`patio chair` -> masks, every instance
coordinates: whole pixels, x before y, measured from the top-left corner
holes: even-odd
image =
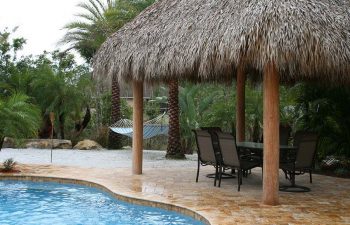
[[[279,133],[280,145],[288,145],[291,132],[291,127],[289,126],[284,126],[280,124],[279,129]]]
[[[218,164],[222,164],[222,158],[220,150],[218,145],[218,141],[216,135],[213,135],[213,132],[222,132],[222,129],[219,127],[200,127],[201,130],[205,130],[209,132],[211,134],[214,151],[216,152],[216,159]],[[231,169],[231,173],[226,173],[225,170],[229,168],[223,168],[222,179],[228,179],[235,178],[234,173],[235,175],[235,169]],[[207,177],[214,178],[213,174],[208,174]]]
[[[197,146],[198,162],[197,169],[196,182],[198,182],[200,166],[205,166],[210,165],[215,167],[215,173],[214,186],[216,186],[216,182],[218,175],[218,158],[222,157],[218,155],[219,153],[215,151],[213,146],[212,135],[206,130],[191,130],[195,133],[195,137]]]
[[[281,124],[279,126],[279,135],[280,145],[288,145],[289,143],[289,139],[291,135],[291,132],[292,130],[290,126],[286,126]],[[262,134],[261,140],[259,142],[263,143],[263,136]]]
[[[311,190],[306,187],[300,186],[295,184],[295,176],[304,174],[308,172],[310,177],[310,183],[312,183],[312,170],[314,166],[314,161],[316,153],[317,147],[318,136],[316,133],[306,132],[297,132],[294,137],[294,145],[298,147],[294,154],[289,154],[285,161],[281,161],[280,167],[284,172],[287,179],[291,182],[291,186],[283,186],[279,189],[283,191],[296,192],[306,192]]]
[[[244,171],[247,171],[255,167],[259,166],[259,163],[254,161],[246,160],[242,159],[239,155],[238,151],[237,150],[235,139],[232,135],[228,133],[218,132],[213,132],[216,136],[219,142],[219,146],[222,157],[222,165],[220,165],[219,172],[219,183],[218,185],[220,188],[221,184],[222,172],[223,168],[228,167],[232,169],[237,169],[238,181],[238,191],[240,191],[240,186],[242,183],[242,176]]]
[[[303,138],[303,137],[308,135],[310,134],[314,134],[313,132],[307,131],[297,131],[293,136],[293,146],[298,146],[300,142]]]

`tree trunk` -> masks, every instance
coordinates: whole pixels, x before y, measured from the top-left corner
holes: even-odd
[[[91,112],[89,106],[87,106],[85,115],[83,119],[83,121],[80,121],[75,124],[75,137],[78,137],[87,126],[91,119]]]
[[[120,90],[118,80],[115,78],[113,78],[112,83],[112,104],[111,119],[112,124],[120,120],[121,118],[120,96]],[[109,129],[108,148],[111,149],[118,149],[122,148],[121,138],[121,134],[116,133]]]
[[[43,115],[43,124],[39,131],[39,135],[38,133],[39,138],[43,139],[47,139],[51,137],[53,129],[52,130],[52,125],[50,119],[48,115]]]
[[[179,93],[178,86],[178,81],[176,80],[171,80],[168,85],[169,91],[168,103],[169,123],[168,144],[166,156],[166,158],[185,158],[185,156],[180,143],[180,137],[179,116],[179,106],[178,91]]]
[[[59,124],[60,134],[60,138],[63,139],[65,138],[64,129],[64,121],[65,123],[64,115],[62,112],[59,116]]]
[[[4,138],[6,137],[1,137],[0,135],[0,152],[1,150],[4,142]]]

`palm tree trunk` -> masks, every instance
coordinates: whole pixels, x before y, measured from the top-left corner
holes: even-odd
[[[118,80],[115,78],[113,78],[112,83],[112,100],[111,98],[112,103],[111,122],[114,123],[120,120],[121,119],[120,94],[120,90]],[[108,147],[110,149],[120,149],[122,146],[121,139],[121,135],[116,133],[111,130],[109,130]]]
[[[0,135],[0,152],[1,150],[4,142],[4,138],[6,137],[1,137]]]
[[[80,121],[75,124],[75,135],[73,136],[78,137],[87,126],[91,119],[91,113],[89,105],[88,107],[87,105],[85,115],[83,119],[83,121]]]
[[[49,117],[47,114],[42,116],[43,117],[42,121],[43,120],[42,124],[43,124],[41,128],[40,127],[39,135],[38,133],[39,138],[46,139],[50,138],[51,136],[52,131],[53,131],[51,122]]]
[[[64,139],[65,138],[64,127],[64,121],[65,123],[64,119],[64,115],[62,112],[59,116],[59,123],[60,135],[61,139]]]
[[[169,116],[169,123],[168,144],[166,158],[185,158],[184,152],[182,150],[180,142],[180,137],[179,116],[179,108],[178,91],[179,93],[178,86],[178,82],[177,80],[173,80],[171,81],[170,81],[168,86],[169,90],[168,104],[169,112],[168,110]]]

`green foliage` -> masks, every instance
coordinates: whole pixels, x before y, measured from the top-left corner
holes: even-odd
[[[4,31],[0,31],[0,95],[6,95],[10,94],[9,89],[10,89],[9,85],[7,85],[8,80],[12,75],[14,73],[17,71],[16,64],[15,62],[17,58],[17,51],[21,49],[25,43],[25,40],[22,38],[12,38],[12,34],[16,31],[16,28],[11,31],[10,33],[6,28]]]
[[[347,168],[337,168],[334,172],[336,175],[342,177],[340,176],[345,176],[350,174],[350,170]]]
[[[100,112],[99,118],[100,120],[100,124],[105,125],[111,125],[112,121],[111,122],[112,105],[110,100],[111,98],[111,92],[107,92],[96,98],[95,105],[101,109],[97,110]],[[121,118],[126,119],[132,119],[132,108],[124,98],[122,98],[120,102],[121,104]]]
[[[30,98],[23,94],[15,93],[8,97],[4,97],[0,99],[0,141],[6,136],[16,138],[24,138],[36,136],[40,123],[40,111],[37,106],[30,103]]]
[[[280,86],[280,123],[285,126],[294,127],[296,126],[295,122],[296,104],[296,97],[294,93],[295,87]]]
[[[67,32],[61,41],[62,44],[71,44],[70,49],[76,49],[81,55],[84,58],[89,62],[97,50],[109,35],[121,28],[124,24],[130,21],[140,12],[146,7],[153,3],[155,0],[105,0],[107,1],[99,0],[89,0],[86,2],[82,2],[77,6],[84,12],[76,16],[78,20],[67,24],[64,28],[68,31]]]
[[[111,100],[110,102],[111,96],[111,91],[98,95],[94,95],[90,102],[93,114],[90,122],[90,126],[86,130],[80,138],[86,138],[91,139],[96,141],[104,147],[107,147],[109,127],[112,123],[111,119],[112,107]],[[126,100],[127,99],[121,99],[121,118],[125,118],[130,119],[132,118],[132,108]]]
[[[9,171],[13,170],[15,165],[16,165],[16,162],[12,159],[14,158],[8,158],[10,159],[6,159],[3,163],[3,171]]]
[[[306,84],[300,84],[296,86],[294,91],[296,96],[295,117],[297,129],[300,129],[316,131],[320,135],[318,149],[320,158],[324,158],[328,155],[342,155],[350,158],[350,106],[350,89],[346,87],[329,87]]]
[[[22,38],[12,38],[10,37],[12,33],[6,30],[0,33],[0,125],[0,148],[2,147],[2,143],[5,136],[16,138],[20,138],[36,136],[37,130],[39,126],[40,114],[39,108],[32,104],[32,99],[18,90],[14,89],[9,83],[12,77],[12,75],[18,71],[16,64],[16,53],[26,41]]]
[[[149,120],[154,118],[158,116],[162,112],[166,109],[166,107],[168,100],[167,93],[167,89],[164,87],[162,86],[154,90],[154,97],[146,102],[144,107],[144,111],[146,115],[146,120]]]
[[[32,88],[32,94],[40,105],[44,113],[54,112],[58,115],[65,114],[70,114],[74,118],[81,118],[79,114],[86,104],[91,95],[91,91],[92,85],[88,68],[83,66],[77,66],[72,55],[58,52],[55,52],[50,55],[45,54],[40,56],[38,60],[35,62],[36,66],[34,72],[35,79],[29,84]]]
[[[206,117],[204,115],[210,111],[211,106],[214,101],[215,96],[217,92],[213,90],[217,89],[210,85],[202,85],[184,84],[179,90],[180,121],[180,127],[181,143],[182,147],[188,152],[193,148],[194,142],[194,138],[193,134],[192,129],[198,129]]]
[[[154,100],[150,100],[146,102],[144,107],[144,111],[147,117],[146,120],[152,119],[158,116],[159,116],[160,112],[160,103],[158,101]]]
[[[248,140],[257,142],[261,140],[262,135],[263,117],[263,94],[261,88],[261,86],[252,86],[248,84],[247,86],[246,84],[246,97],[245,95],[246,101],[246,136]]]
[[[146,7],[153,3],[155,1],[153,0],[86,0],[78,5],[82,12],[83,13],[77,15],[77,20],[70,23],[64,27],[67,31],[67,32],[60,42],[63,44],[69,44],[70,46],[68,50],[73,49],[77,50],[84,59],[89,63],[97,50],[106,39],[110,35],[120,29],[123,25],[131,20]],[[109,93],[98,96],[94,96],[95,100],[94,104],[96,109],[96,116],[94,119],[94,127],[97,131],[102,130],[104,126],[111,124],[110,120],[111,104],[107,103],[106,97],[111,95]],[[130,117],[131,112],[130,107],[122,101],[121,109],[123,116],[123,118]],[[110,101],[111,97],[107,100]]]
[[[200,127],[221,127],[225,131],[230,132],[234,132],[235,110],[235,93],[234,89],[231,84],[227,86],[221,85],[207,85],[207,88],[204,88],[202,93],[205,95],[207,91],[209,97],[206,101],[207,103],[204,105],[208,105],[207,104],[209,99],[210,101],[208,107],[201,116],[200,121]],[[212,95],[208,93],[213,92]]]
[[[31,56],[23,57],[19,59],[16,58],[16,52],[25,43],[23,38],[15,38],[11,39],[10,33],[6,31],[0,33],[0,37],[1,41],[0,46],[3,50],[0,55],[1,60],[0,63],[0,95],[7,99],[15,93],[23,93],[30,97],[30,103],[39,106],[43,115],[47,115],[50,112],[54,112],[57,117],[60,117],[60,128],[64,130],[65,121],[71,123],[73,129],[75,121],[80,121],[85,108],[88,104],[92,95],[93,87],[90,76],[89,67],[82,65],[77,65],[72,54],[64,53],[56,51],[52,53],[45,53],[36,57]],[[41,125],[41,120],[37,120],[37,127]]]
[[[74,60],[74,56],[69,54],[56,51],[50,54],[45,53],[26,62],[21,61],[19,65],[23,64],[19,73],[12,76],[9,82],[13,87],[14,89],[21,90],[25,88],[26,93],[31,96],[40,107],[43,115],[47,115],[51,112],[55,113],[61,132],[61,138],[63,138],[66,120],[72,124],[75,122],[80,121],[83,116],[84,110],[89,104],[89,100],[92,94],[93,85],[91,81],[89,69],[85,66],[78,66]]]

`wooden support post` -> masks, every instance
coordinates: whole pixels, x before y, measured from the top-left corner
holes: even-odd
[[[133,128],[132,151],[132,170],[133,174],[142,174],[143,142],[143,82],[141,81],[133,81]]]
[[[278,196],[279,188],[279,75],[275,67],[274,63],[270,63],[265,66],[264,72],[263,91],[263,133],[264,145],[263,168],[263,203],[269,205],[279,205],[279,194]]]
[[[236,86],[237,84],[236,91],[236,138],[237,142],[240,142],[245,141],[245,83],[246,77],[244,71],[241,66],[240,68],[239,66],[237,73],[237,79]]]

